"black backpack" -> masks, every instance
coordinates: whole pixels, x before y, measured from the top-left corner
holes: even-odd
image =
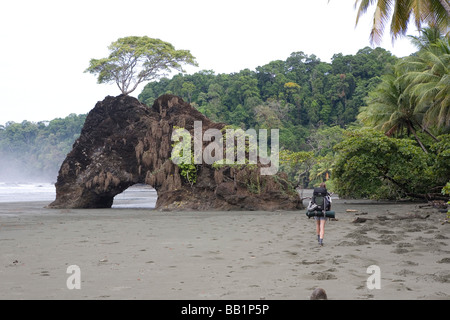
[[[316,205],[317,207],[314,208],[314,211],[325,211],[329,210],[329,204],[327,200],[327,196],[328,194],[327,189],[319,187],[315,188],[314,187],[313,196],[311,200],[311,203]]]

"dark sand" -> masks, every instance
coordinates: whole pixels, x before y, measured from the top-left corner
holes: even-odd
[[[333,205],[338,221],[327,221],[323,248],[317,245],[314,220],[306,217],[305,212],[162,212],[146,209],[57,210],[44,208],[46,202],[2,203],[0,207],[0,299],[268,299],[295,299],[308,300],[315,287],[325,288],[329,300],[342,299],[450,299],[450,224],[440,224],[446,215],[432,208],[418,208],[419,204],[334,200]],[[81,271],[81,289],[68,290],[66,283],[69,276],[66,269],[71,265],[78,265]],[[366,284],[370,275],[366,269],[372,265],[380,266],[381,289],[369,289]],[[365,223],[351,223],[357,217],[368,219]],[[350,213],[346,209],[359,210]]]

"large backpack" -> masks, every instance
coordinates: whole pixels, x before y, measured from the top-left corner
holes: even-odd
[[[315,188],[314,187],[313,195],[311,199],[311,201],[308,207],[308,211],[317,211],[325,213],[325,211],[326,211],[330,209],[330,201],[327,189],[319,187]]]

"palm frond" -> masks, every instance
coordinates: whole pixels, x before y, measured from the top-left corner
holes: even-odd
[[[440,30],[443,34],[449,32],[450,18],[449,12],[448,12],[446,7],[444,7],[443,2],[447,0],[443,0],[442,2],[439,0],[428,0],[424,1],[428,6],[428,10],[424,11],[428,14],[423,17],[424,21],[430,26],[434,26]],[[447,3],[447,7],[449,6]]]
[[[367,12],[367,10],[373,3],[377,1],[378,0],[356,0],[354,6],[358,8],[356,19],[356,25],[358,24],[359,20],[359,19],[363,14]],[[360,2],[359,7],[358,7],[358,3]]]
[[[391,34],[393,40],[397,38],[406,34],[408,26],[409,19],[412,11],[412,2],[415,2],[410,0],[404,1],[395,1],[394,5],[394,9],[392,17],[390,30]]]
[[[413,18],[416,27],[420,30],[424,24],[437,29],[442,33],[447,35],[447,38],[450,38],[450,33],[449,29],[450,23],[449,5],[447,0],[355,0],[355,8],[358,8],[356,18],[356,26],[361,16],[366,13],[369,7],[375,4],[375,10],[372,27],[370,33],[371,45],[380,44],[383,36],[384,29],[387,24],[391,18],[390,29],[393,42],[397,38],[406,34],[409,22]]]

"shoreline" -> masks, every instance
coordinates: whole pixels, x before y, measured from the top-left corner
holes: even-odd
[[[304,211],[253,211],[163,212],[152,209],[121,208],[103,209],[46,209],[47,202],[1,203],[0,216],[0,299],[95,299],[242,300],[308,300],[311,293],[316,287],[324,287],[330,300],[377,299],[450,299],[450,225],[439,223],[446,215],[433,208],[420,208],[418,203],[394,203],[371,205],[361,200],[333,199],[337,221],[327,221],[323,248],[317,245],[314,220],[307,218]],[[67,267],[77,265],[81,271],[81,289],[68,290],[67,283]],[[368,268],[373,265],[380,267],[380,289],[367,288]],[[358,212],[346,212],[347,208]],[[357,218],[364,222],[354,223]]]

